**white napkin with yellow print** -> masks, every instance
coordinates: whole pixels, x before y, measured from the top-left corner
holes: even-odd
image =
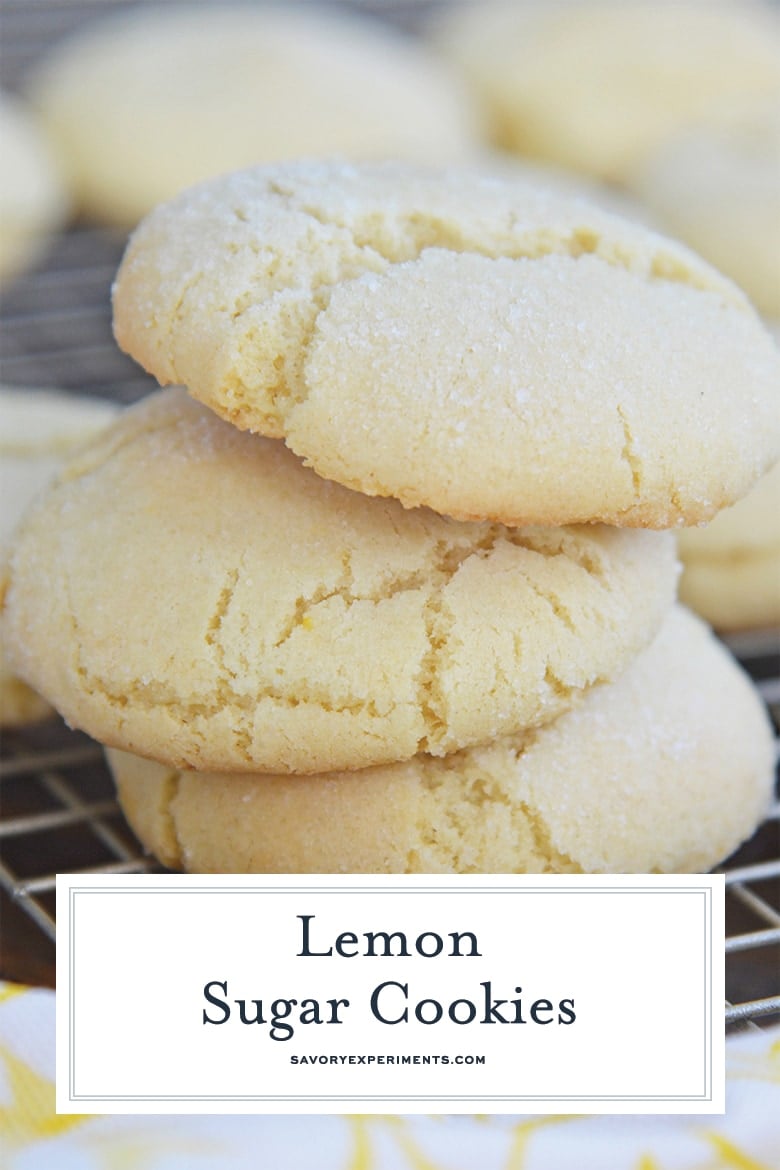
[[[0,1167],[4,1170],[780,1170],[780,1028],[738,1035],[727,1042],[727,1112],[725,1116],[604,1117],[596,1116],[383,1117],[379,1116],[57,1116],[54,1104],[54,993],[0,983]]]

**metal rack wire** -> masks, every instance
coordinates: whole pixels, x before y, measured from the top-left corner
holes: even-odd
[[[0,907],[3,919],[0,976],[24,982],[54,986],[55,934],[55,873],[123,873],[158,872],[160,867],[145,855],[122,818],[100,747],[85,737],[69,731],[58,721],[48,726],[5,734],[0,765]]]
[[[159,873],[157,862],[145,855],[124,820],[115,799],[111,778],[98,745],[56,720],[33,728],[6,733],[0,749],[0,909],[3,927],[0,954],[0,977],[53,986],[55,926],[54,873]],[[117,350],[111,335],[109,289],[125,242],[121,234],[78,225],[57,238],[38,269],[16,280],[0,305],[0,373],[4,381],[19,386],[53,386],[130,402],[148,392],[153,382]],[[758,1027],[780,1019],[780,801],[776,801],[760,830],[724,866],[727,886],[726,1019],[728,1027]],[[42,48],[62,32],[87,18],[109,0],[2,0],[3,41],[0,56],[5,85],[13,86]],[[731,647],[754,678],[780,730],[780,639],[770,632],[731,639]],[[397,4],[395,11],[405,17],[414,5]]]
[[[722,867],[726,877],[726,988],[729,999],[726,1012],[727,1026],[780,1020],[780,798],[780,789],[776,789],[776,797],[764,823],[752,838]],[[770,712],[775,730],[776,754],[780,762],[780,642],[777,634],[752,633],[726,638],[730,648],[753,678]]]

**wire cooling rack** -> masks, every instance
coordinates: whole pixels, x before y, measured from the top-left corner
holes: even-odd
[[[83,734],[68,730],[58,719],[35,727],[6,733],[0,745],[0,976],[50,987],[54,982],[55,927],[54,874],[162,872],[158,864],[144,853],[121,814],[101,748]],[[58,237],[37,270],[16,280],[0,303],[0,375],[4,382],[19,386],[52,386],[130,403],[154,385],[114,346],[110,325],[109,289],[125,242],[122,234],[76,225]],[[729,1028],[758,1027],[780,1019],[780,804],[777,800],[761,828],[726,864],[726,1021]],[[0,66],[5,87],[15,88],[30,63],[59,35],[86,21],[113,0],[0,0]],[[732,639],[730,645],[756,682],[780,729],[780,639],[775,632]],[[426,6],[423,0],[377,0],[369,5],[407,23]]]

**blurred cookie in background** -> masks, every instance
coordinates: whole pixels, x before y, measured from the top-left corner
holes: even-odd
[[[481,152],[474,170],[485,176],[493,175],[501,181],[516,181],[519,186],[533,186],[540,190],[546,190],[555,196],[582,200],[599,209],[660,232],[658,216],[638,198],[628,190],[609,184],[598,179],[549,162],[525,158],[505,151],[488,149]]]
[[[105,400],[46,390],[16,389],[3,386],[0,390],[0,566],[7,556],[16,524],[38,493],[55,474],[63,460],[85,440],[99,430],[116,414],[118,407]],[[6,664],[2,641],[0,639],[0,727],[10,727],[35,722],[52,714],[52,709],[36,692],[14,676]]]
[[[637,193],[656,214],[666,229],[683,240],[742,287],[758,309],[770,317],[780,319],[780,94],[772,100],[719,111],[717,120],[696,125],[667,144],[637,172],[632,181]]]
[[[680,585],[680,598],[708,620],[715,628],[728,631],[780,625],[780,463],[747,496],[733,507],[722,511],[707,527],[684,529],[679,536],[679,548],[684,570]]]
[[[0,185],[0,283],[5,284],[10,278],[34,264],[45,249],[50,234],[64,222],[68,211],[68,202],[60,173],[47,143],[33,115],[20,100],[0,92],[0,153],[3,175]]]
[[[203,178],[258,162],[306,155],[341,154],[345,156],[451,160],[469,155],[478,138],[473,104],[442,62],[416,41],[371,18],[310,3],[289,4],[139,7],[96,21],[56,47],[28,79],[28,90],[67,169],[77,203],[88,216],[130,226],[154,205]]]
[[[766,628],[780,625],[780,464],[777,464],[744,499],[717,515],[709,525],[681,530],[678,543],[683,570],[680,586],[680,598],[718,629],[725,631]],[[780,346],[780,323],[769,326],[776,342]]]
[[[495,141],[506,148],[620,182],[649,154],[686,124],[704,115],[714,103],[780,92],[780,13],[761,0],[561,0],[553,4],[537,0],[489,0],[451,7],[432,29],[440,49],[461,69],[485,107]]]

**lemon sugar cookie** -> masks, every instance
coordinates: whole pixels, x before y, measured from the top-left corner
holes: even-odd
[[[0,387],[0,558],[7,558],[14,528],[28,506],[57,471],[63,460],[91,435],[102,428],[115,415],[117,407],[105,400],[45,390]],[[6,662],[3,645],[0,639],[0,727],[16,726],[36,721],[52,713],[49,704],[12,674]]]
[[[595,684],[615,676],[654,635],[673,599],[678,572],[671,535],[598,527],[518,530],[486,523],[459,524],[424,509],[405,511],[397,502],[368,498],[317,477],[279,443],[237,431],[176,388],[151,396],[130,410],[65,469],[17,534],[5,592],[3,624],[15,668],[71,722],[103,742],[181,767],[227,771],[315,772],[395,761],[425,750],[437,755],[551,719]]]
[[[485,518],[516,526],[592,522],[648,527],[700,523],[745,493],[780,452],[780,418],[776,395],[780,356],[743,294],[694,254],[640,226],[535,186],[466,170],[441,172],[392,164],[301,163],[240,172],[199,186],[154,211],[132,236],[114,290],[115,332],[120,344],[162,383],[178,383],[239,428],[279,437],[321,475],[367,494],[396,497],[407,507],[424,505],[458,519]]]
[[[183,773],[121,752],[108,752],[123,809],[142,842],[169,867],[197,872],[429,873],[618,872],[695,872],[710,869],[754,830],[772,798],[773,738],[762,703],[745,674],[698,620],[679,608],[672,611],[655,642],[617,680],[588,694],[580,704],[543,728],[440,759],[420,756],[406,762],[357,773],[296,777]]]

